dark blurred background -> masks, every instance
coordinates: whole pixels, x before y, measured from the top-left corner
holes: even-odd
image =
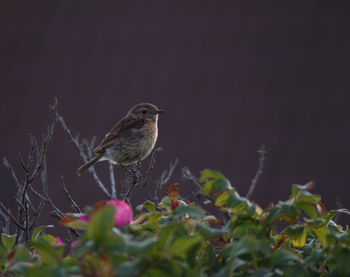
[[[181,160],[172,182],[179,182],[182,194],[188,194],[196,188],[181,178],[180,169],[187,165],[198,177],[203,167],[219,170],[229,178],[241,195],[245,195],[257,168],[258,148],[264,142],[268,153],[263,174],[251,198],[264,207],[270,202],[287,199],[293,183],[303,184],[311,180],[316,182],[314,192],[321,194],[328,209],[340,207],[350,208],[349,189],[350,142],[349,77],[350,54],[349,9],[337,1],[286,2],[282,1],[151,1],[34,1],[0,1],[0,100],[1,136],[0,155],[8,158],[22,176],[17,160],[18,152],[26,153],[29,146],[27,137],[29,132],[39,137],[45,133],[52,116],[49,106],[57,95],[60,111],[73,133],[79,132],[86,137],[97,136],[97,141],[134,105],[140,102],[150,102],[167,111],[160,117],[158,146],[163,147],[151,179],[153,183],[176,156]],[[60,185],[59,174],[63,174],[73,196],[82,207],[105,198],[88,173],[78,178],[74,172],[81,163],[79,155],[62,130],[58,128],[48,150],[49,193],[63,211],[70,211]],[[14,185],[5,167],[0,168],[1,193],[0,200],[15,211]],[[97,167],[101,175],[106,175],[107,164],[100,163]],[[139,204],[143,199],[135,193],[134,201]],[[123,176],[124,171],[117,169],[118,176]],[[45,211],[44,220],[51,220]],[[342,221],[349,223],[349,219],[344,216]]]

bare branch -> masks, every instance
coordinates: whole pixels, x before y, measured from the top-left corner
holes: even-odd
[[[164,170],[161,175],[160,179],[157,181],[154,196],[153,202],[156,203],[158,202],[159,194],[160,190],[170,179],[171,178],[178,163],[178,159],[175,159],[174,162],[170,163],[169,170]]]
[[[181,173],[182,171],[182,176],[187,180],[191,182],[196,185],[200,192],[202,190],[202,186],[199,181],[198,178],[197,178],[192,174],[188,168],[189,167],[184,167],[183,169],[182,167]]]
[[[79,207],[73,199],[69,193],[65,183],[64,180],[63,176],[61,174],[60,176],[61,181],[63,188],[64,192],[68,199],[71,204],[71,206],[74,212],[76,212],[80,213],[81,211]]]
[[[76,135],[76,137],[73,136],[70,130],[67,126],[62,116],[58,114],[57,105],[57,98],[54,98],[54,103],[50,107],[55,116],[56,121],[58,122],[67,135],[68,137],[72,142],[75,147],[78,151],[84,163],[88,162],[88,156],[85,154],[84,149],[84,145],[87,145],[87,149],[89,153],[89,157],[91,157],[91,151],[90,147],[94,144],[95,139],[93,138],[90,144],[86,141],[88,140],[83,140],[81,144],[79,141],[79,134]],[[92,175],[99,188],[103,191],[108,198],[109,198],[113,197],[111,195],[101,181],[98,176],[93,166],[89,168],[89,171]]]
[[[154,168],[155,164],[156,158],[158,154],[162,149],[163,148],[159,147],[153,151],[150,162],[145,178],[144,178],[142,186],[145,188],[150,176],[150,175]]]
[[[253,179],[249,188],[249,190],[246,196],[247,199],[250,199],[249,198],[255,189],[257,183],[259,179],[263,172],[264,163],[265,159],[266,149],[265,151],[265,146],[263,143],[258,151],[259,155],[258,162],[258,168],[256,173]]]
[[[5,156],[3,159],[3,164],[9,171],[16,185],[17,189],[21,186],[19,181],[17,177],[13,168]]]
[[[24,226],[17,221],[16,219],[6,207],[0,202],[0,206],[1,208],[5,213],[10,218],[12,222],[14,222],[17,227],[22,230],[24,230]]]
[[[122,196],[124,201],[130,202],[129,199],[133,190],[134,190],[138,183],[138,182],[140,175],[140,170],[141,162],[138,162],[137,164],[133,166],[132,170],[130,172],[127,168],[127,171],[131,179],[131,182],[128,181],[128,178],[123,186],[123,188],[124,192]]]
[[[116,187],[115,182],[114,169],[113,164],[109,161],[108,160],[110,174],[111,190],[111,197],[112,199],[116,199]]]
[[[6,234],[9,234],[9,220],[10,222],[9,216],[7,216],[3,213],[1,209],[0,210],[0,214],[3,218],[5,222],[5,224],[6,225],[2,226],[2,232]]]

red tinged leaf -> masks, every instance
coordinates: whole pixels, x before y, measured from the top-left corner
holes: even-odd
[[[215,237],[211,239],[212,242],[216,242],[220,240],[220,237]]]
[[[322,212],[324,216],[327,215],[327,212],[324,204],[320,201],[319,200],[318,204],[321,208]]]
[[[208,223],[216,225],[219,225],[223,223],[223,220],[221,219],[210,219],[212,220],[208,220]]]
[[[60,220],[60,224],[63,225],[68,225],[73,222],[77,220],[76,218],[70,216],[66,216]]]
[[[172,199],[171,202],[171,208],[172,210],[176,209],[179,205],[179,202],[175,200]]]
[[[170,197],[174,196],[178,196],[179,192],[178,188],[177,187],[178,184],[176,183],[172,184],[168,187],[168,196]]]
[[[15,248],[14,250],[9,253],[7,257],[8,262],[9,261],[15,256],[16,250]]]
[[[285,234],[283,231],[281,237],[279,241],[273,249],[275,250],[279,248],[284,244],[285,240],[286,236],[285,238]]]
[[[96,210],[100,209],[101,208],[106,205],[105,201],[101,200],[97,202],[93,205],[93,209]]]
[[[267,209],[270,209],[275,205],[271,202],[270,202],[267,207]]]

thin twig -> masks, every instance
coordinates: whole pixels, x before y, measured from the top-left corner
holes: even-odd
[[[141,162],[139,162],[135,165],[134,165],[131,171],[131,174],[128,172],[130,176],[131,180],[131,182],[127,182],[123,187],[124,192],[122,196],[124,201],[131,202],[129,201],[131,194],[135,188],[137,186],[140,175],[140,170]]]
[[[65,184],[64,179],[62,175],[60,175],[61,182],[63,187],[64,192],[68,199],[71,204],[72,208],[75,211],[73,212],[77,212],[80,213],[81,211],[79,207],[73,199],[69,193]]]
[[[202,190],[202,186],[199,181],[198,178],[193,175],[188,168],[189,167],[184,167],[183,169],[182,167],[181,173],[182,171],[182,176],[187,180],[193,183],[197,186],[198,190],[200,191]]]
[[[2,229],[3,233],[8,234],[9,234],[9,216],[6,216],[2,211],[2,209],[0,209],[0,214],[3,218],[5,222],[5,226],[2,227]]]
[[[114,169],[113,164],[109,161],[108,160],[109,168],[110,175],[111,189],[111,197],[112,199],[116,199],[116,187],[115,182]]]
[[[258,151],[259,155],[258,162],[258,168],[256,173],[253,179],[249,188],[249,190],[246,196],[247,199],[250,199],[249,198],[255,189],[257,183],[259,179],[263,172],[264,163],[265,159],[266,149],[265,151],[265,146],[263,143]]]
[[[154,168],[155,164],[156,158],[158,154],[162,149],[163,148],[159,147],[158,148],[154,150],[151,156],[151,158],[149,166],[147,170],[145,178],[144,178],[142,186],[145,188],[150,176],[150,175]]]
[[[60,116],[57,110],[57,98],[54,98],[54,102],[52,106],[51,104],[51,109],[54,114],[56,119],[69,138],[71,140],[78,151],[82,159],[85,163],[88,161],[88,158],[84,151],[83,146],[78,140],[79,136],[74,137],[71,132],[69,128],[67,126],[62,116]],[[92,175],[99,188],[105,193],[108,198],[112,198],[110,194],[97,175],[97,174],[93,166],[89,168],[89,171]],[[88,150],[91,148],[87,146]]]
[[[17,189],[21,186],[19,181],[13,168],[5,156],[3,159],[3,164],[9,171],[14,181],[17,188]]]
[[[160,189],[169,181],[172,176],[177,165],[179,161],[178,159],[175,159],[174,162],[170,163],[169,168],[169,170],[164,170],[161,175],[160,179],[157,181],[153,201],[155,203],[159,202],[158,201]]]
[[[0,206],[1,208],[11,220],[11,221],[15,223],[15,224],[19,229],[24,230],[24,226],[17,221],[16,219],[6,207],[0,202]]]

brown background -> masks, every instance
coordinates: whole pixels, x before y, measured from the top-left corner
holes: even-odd
[[[335,208],[337,199],[346,207],[350,209],[349,190],[350,141],[349,112],[349,70],[350,62],[349,9],[340,2],[307,1],[302,4],[273,1],[160,1],[53,1],[33,2],[1,1],[0,6],[0,110],[1,156],[5,156],[16,165],[17,152],[26,152],[28,147],[27,134],[31,132],[38,136],[44,133],[52,117],[48,107],[54,96],[58,97],[60,111],[73,132],[78,132],[87,137],[97,136],[98,140],[137,102],[151,102],[166,110],[160,119],[160,133],[158,143],[163,148],[153,176],[153,182],[174,157],[180,158],[180,168],[187,165],[197,176],[202,168],[210,168],[222,171],[242,195],[246,194],[257,167],[257,150],[263,141],[268,152],[263,175],[252,198],[265,207],[269,202],[288,198],[291,184],[316,181],[315,192],[321,194],[328,208]],[[69,210],[59,184],[59,174],[63,174],[75,199],[83,206],[104,198],[87,173],[78,179],[74,172],[81,162],[77,152],[61,130],[57,130],[53,141],[49,147],[49,179],[50,193],[63,211]],[[0,170],[1,192],[0,201],[14,208],[14,186],[8,173],[2,166]],[[181,183],[180,188],[185,195],[195,188],[184,181],[178,170],[172,181]],[[97,169],[103,176],[107,165],[100,164]],[[140,195],[135,202],[143,200]]]

